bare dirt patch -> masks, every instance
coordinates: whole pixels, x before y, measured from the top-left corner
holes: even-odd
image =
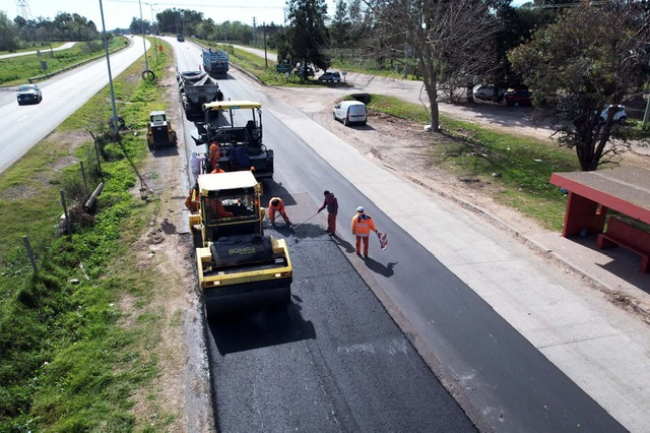
[[[191,243],[181,235],[179,228],[183,200],[187,188],[179,174],[183,171],[184,157],[179,157],[184,151],[180,143],[177,157],[175,148],[157,150],[151,154],[141,174],[143,183],[146,187],[146,200],[155,201],[156,211],[148,222],[149,229],[133,245],[137,268],[145,272],[154,273],[159,284],[151,289],[158,291],[150,304],[146,306],[146,311],[155,312],[160,318],[160,339],[154,349],[160,374],[149,386],[133,396],[135,413],[140,423],[146,423],[149,419],[153,423],[160,417],[172,415],[173,419],[164,430],[170,432],[183,432],[187,430],[188,423],[185,412],[185,402],[186,386],[184,373],[188,357],[186,345],[183,340],[182,315],[192,307],[195,283],[191,259]],[[162,82],[167,89],[167,99],[170,104],[167,114],[174,128],[180,128],[182,111],[179,101],[176,84],[173,77]],[[126,299],[121,308],[128,312],[131,307]],[[132,193],[140,197],[140,182]],[[140,428],[146,428],[146,424],[141,424]]]

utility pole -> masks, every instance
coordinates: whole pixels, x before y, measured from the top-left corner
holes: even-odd
[[[141,0],[139,0],[140,17],[141,21],[141,28],[143,43],[144,54],[145,60],[145,71],[149,71],[148,60],[146,44],[146,41],[144,27],[144,23],[143,19],[142,12]]]
[[[264,44],[265,62],[265,69],[268,69],[267,47],[266,32],[266,26],[264,21],[263,23],[263,34]]]
[[[253,37],[254,39],[253,44],[256,48],[257,46],[257,38],[256,21],[256,17],[253,17]]]
[[[112,77],[110,65],[110,61],[108,45],[106,34],[104,16],[103,11],[102,0],[99,0],[100,10],[102,25],[102,32],[106,55],[108,73],[110,88],[111,100],[113,115],[113,125],[115,137],[119,141],[119,125],[115,101],[115,97]]]
[[[156,32],[154,30],[154,23],[153,6],[157,6],[157,3],[152,4],[150,3],[145,3],[145,4],[150,6],[151,16],[151,32],[153,36],[154,42],[154,50],[156,57],[156,62],[158,62],[158,46],[156,40]]]

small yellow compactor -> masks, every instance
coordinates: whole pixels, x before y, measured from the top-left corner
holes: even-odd
[[[260,204],[262,188],[250,171],[238,171],[227,173],[199,175],[200,211],[190,216],[190,225],[195,246],[199,284],[203,292],[208,316],[218,316],[272,305],[289,303],[291,294],[292,266],[285,240],[263,235],[264,208]]]

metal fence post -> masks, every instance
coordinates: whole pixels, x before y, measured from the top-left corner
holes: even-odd
[[[38,270],[34,255],[30,244],[27,236],[23,236],[23,240],[33,269],[34,274],[38,274]]]
[[[81,174],[82,174],[84,185],[86,189],[88,189],[87,180],[84,167],[83,161],[80,161]]]
[[[66,221],[66,228],[68,232],[68,235],[71,236],[72,234],[71,225],[69,216],[66,205],[64,191],[60,189],[61,202],[63,207],[65,219]]]
[[[100,159],[100,154],[98,141],[97,139],[93,137],[94,139],[95,148],[97,161],[98,168],[98,172],[101,177],[102,174],[101,164]]]

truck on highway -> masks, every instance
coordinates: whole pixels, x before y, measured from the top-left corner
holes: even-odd
[[[263,143],[262,107],[259,102],[240,100],[242,101],[230,101],[212,102],[204,104],[203,108],[205,116],[203,122],[195,122],[197,129],[191,132],[196,145],[205,145],[207,154],[209,154],[209,147],[213,140],[220,144],[220,168],[227,172],[243,170],[251,171],[257,180],[272,179],[274,171],[274,153],[272,149],[268,149]]]
[[[208,317],[214,317],[274,305],[290,303],[292,276],[292,264],[285,240],[264,235],[263,222],[265,212],[261,204],[262,186],[248,170],[239,172],[200,175],[198,179],[198,192],[200,196],[199,213],[189,215],[189,221],[193,240],[196,251],[197,273]]]
[[[227,73],[229,68],[229,57],[227,53],[219,49],[214,49],[210,48],[208,49],[203,49],[202,53],[203,63],[203,70],[214,78],[227,77]]]
[[[219,87],[218,82],[203,71],[184,71],[177,74],[179,89],[184,110],[187,120],[191,122],[203,121],[204,117],[203,104],[215,101],[222,101],[224,96]]]

